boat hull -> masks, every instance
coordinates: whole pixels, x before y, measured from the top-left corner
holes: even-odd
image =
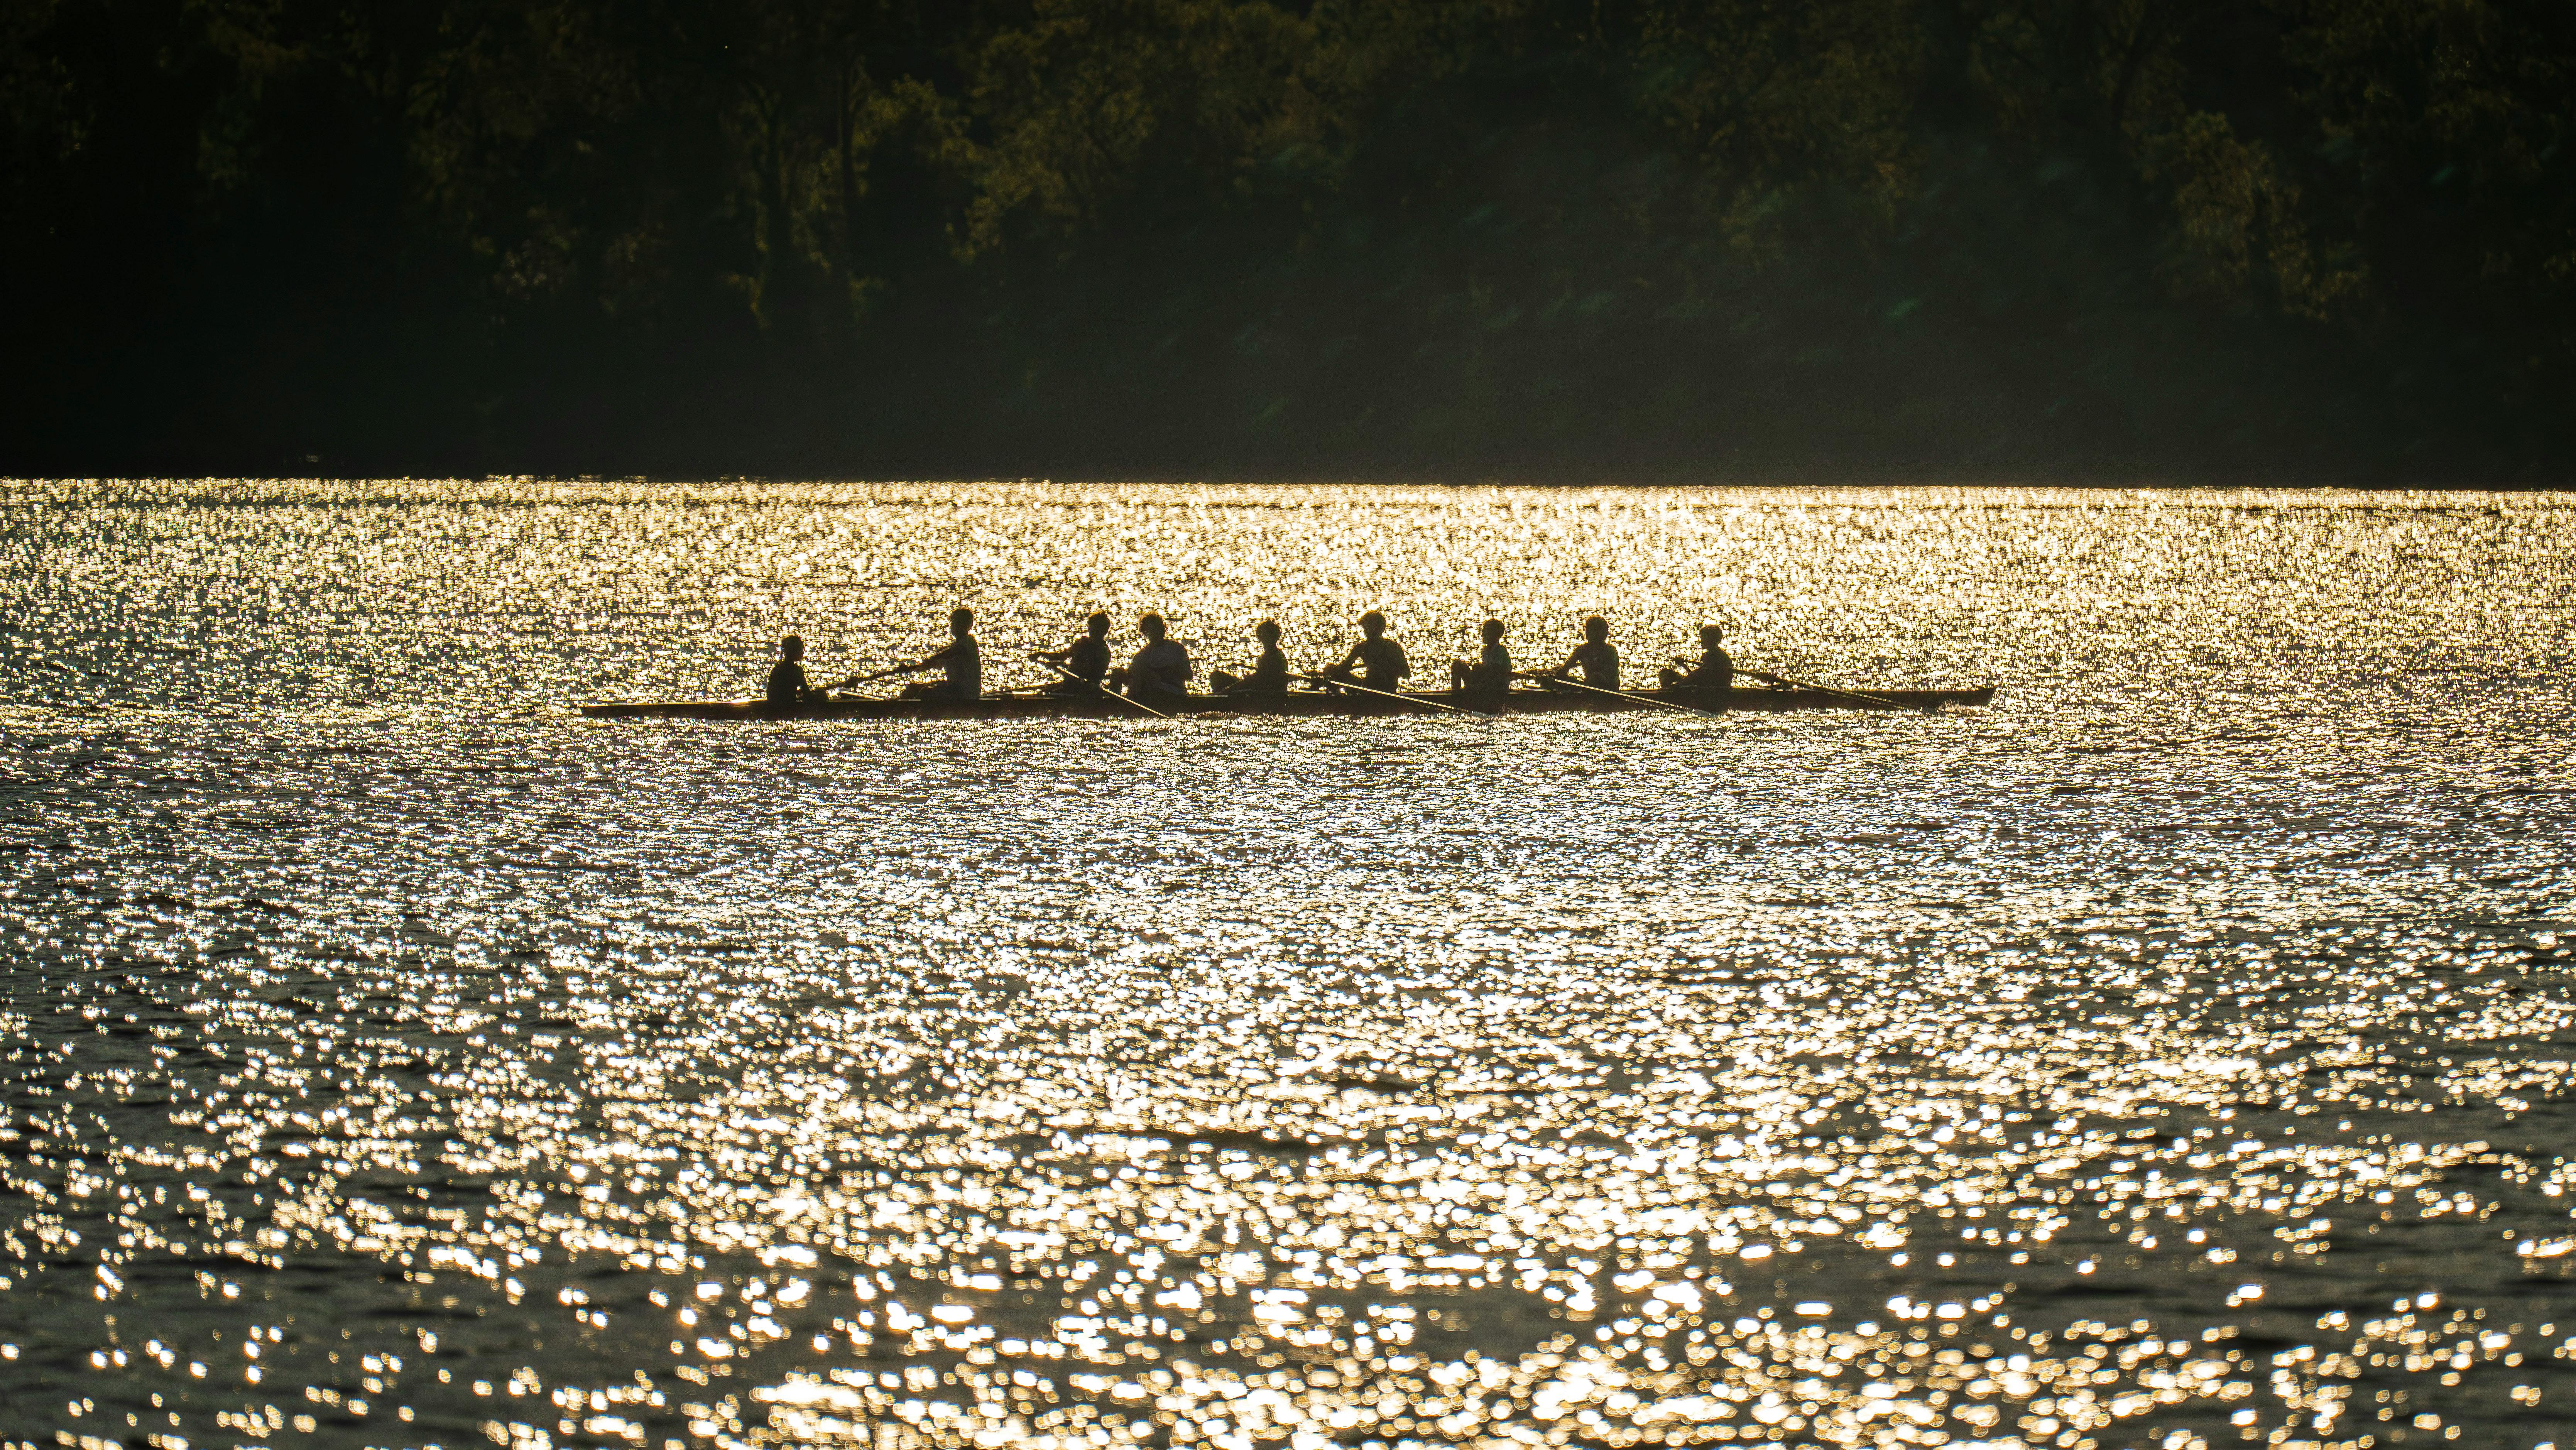
[[[1722,692],[1641,691],[1637,701],[1570,690],[1516,689],[1501,699],[1465,697],[1453,692],[1427,692],[1396,699],[1346,692],[1301,691],[1267,698],[1193,695],[1177,709],[1181,714],[1364,717],[1437,714],[1441,705],[1509,715],[1544,714],[1672,713],[1644,700],[1660,700],[1714,712],[1766,713],[1819,710],[1927,710],[1989,706],[1996,691],[1990,686],[1976,689],[1868,691],[1867,697],[1819,690],[1738,689]],[[1143,719],[1145,712],[1117,698],[1015,695],[969,701],[845,700],[778,707],[761,700],[600,702],[581,706],[582,714],[595,718],[729,720],[826,720]]]

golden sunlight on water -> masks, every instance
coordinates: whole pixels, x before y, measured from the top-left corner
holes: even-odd
[[[2570,1162],[2570,616],[2576,500],[2563,496],[428,484],[11,486],[0,793],[8,1116],[0,1140],[0,1444],[160,1446],[1211,1446],[1226,1450],[1428,1445],[2576,1447]],[[1866,686],[2002,683],[1995,709],[1897,715],[694,723],[581,720],[578,698],[755,694],[779,632],[802,630],[824,677],[926,652],[956,602],[975,606],[993,684],[1029,684],[1090,609],[1166,611],[1204,663],[1248,663],[1252,622],[1278,617],[1298,666],[1321,664],[1379,606],[1423,664],[1465,654],[1490,613],[1524,661],[1561,659],[1590,611],[1647,670],[1720,621],[1747,663]]]

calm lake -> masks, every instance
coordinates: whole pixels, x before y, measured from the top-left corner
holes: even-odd
[[[858,1447],[1948,1446],[2576,1448],[2576,854],[2576,495],[458,483],[18,483],[0,485],[0,1106],[0,1446]],[[723,724],[584,720],[581,699],[755,694],[781,632],[802,632],[824,680],[935,649],[953,604],[977,608],[990,685],[1032,685],[1090,610],[1166,612],[1204,668],[1250,664],[1254,622],[1276,617],[1299,668],[1337,657],[1376,607],[1429,674],[1500,617],[1522,662],[1555,664],[1600,612],[1635,681],[1724,623],[1740,664],[1851,685],[2000,684],[1993,709],[1924,714]]]

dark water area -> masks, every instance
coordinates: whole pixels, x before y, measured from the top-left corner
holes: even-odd
[[[0,1445],[145,1447],[1420,1446],[2542,1447],[2576,1444],[2571,1133],[2576,498],[2561,494],[1076,487],[1038,485],[18,484],[0,498],[0,1055]],[[975,606],[993,685],[1027,684],[1089,610],[1163,609],[1204,665],[1248,662],[1251,624],[1275,616],[1299,666],[1336,654],[1371,607],[1431,666],[1500,617],[1520,659],[1554,661],[1598,611],[1635,672],[1724,622],[1742,663],[1854,685],[2000,684],[1993,708],[1926,714],[719,724],[585,720],[580,699],[751,694],[781,631],[802,631],[824,678],[924,652],[954,603]]]

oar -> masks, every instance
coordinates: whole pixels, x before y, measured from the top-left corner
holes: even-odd
[[[1312,673],[1301,673],[1299,677],[1322,686],[1328,685],[1405,703],[1456,713],[1486,714],[1490,713],[1450,705],[1414,696],[1377,690],[1353,683],[1345,679]]]
[[[1900,709],[1915,708],[1906,703],[1880,696],[1836,688],[1808,681],[1747,669],[1738,672],[1753,678],[1819,693],[1844,697],[1887,709]]]
[[[1168,720],[1174,717],[1128,696],[1099,687],[1097,682],[1088,681],[1052,661],[1040,660],[1066,679],[1092,685],[1099,696],[1121,701],[1154,717]]]
[[[1536,672],[1519,672],[1521,677],[1591,692],[1640,704],[1670,709],[1709,719],[1725,719],[1722,715],[1671,701],[1593,686],[1562,677]]]
[[[911,672],[918,669],[917,665],[905,664],[864,676],[853,676],[831,687],[826,694],[889,678],[895,675]]]

